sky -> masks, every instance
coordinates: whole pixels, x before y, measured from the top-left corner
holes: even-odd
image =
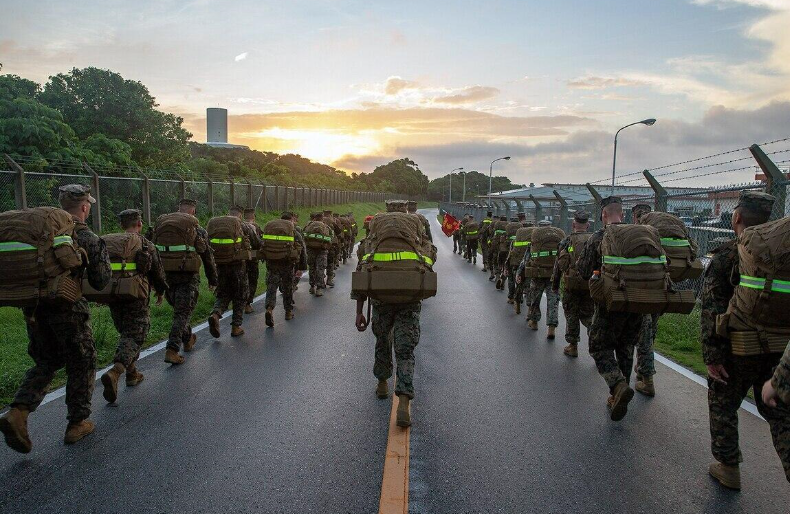
[[[366,172],[395,158],[411,157],[431,179],[460,167],[487,172],[492,160],[509,154],[513,159],[495,163],[495,171],[521,183],[582,182],[611,177],[613,136],[621,126],[647,118],[657,118],[655,126],[635,125],[618,137],[618,176],[790,136],[790,0],[524,0],[452,1],[310,0],[268,1],[82,0],[78,2],[0,0],[0,58],[4,71],[44,83],[49,76],[78,67],[104,67],[145,83],[164,110],[181,115],[196,141],[205,142],[205,108],[224,107],[229,110],[230,142],[268,151],[296,153],[350,172]],[[692,172],[675,176],[677,185],[716,181],[738,182],[754,178],[752,169],[696,178]],[[764,147],[778,152],[774,160],[790,159],[790,141]]]

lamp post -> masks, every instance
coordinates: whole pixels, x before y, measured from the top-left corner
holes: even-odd
[[[462,167],[458,167],[460,168],[453,169],[450,173],[450,184],[449,199],[449,203],[452,203],[452,177],[454,172],[457,171],[465,169]]]
[[[498,158],[492,161],[490,167],[489,179],[489,183],[488,194],[490,195],[492,192],[492,175],[493,163],[498,161],[501,160],[510,160],[511,156],[508,156],[504,157]]]
[[[616,133],[614,140],[613,164],[612,179],[612,189],[611,187],[612,194],[614,194],[615,180],[616,166],[617,144],[617,138],[620,132],[626,128],[639,124],[643,124],[649,126],[651,126],[655,124],[657,120],[651,118],[629,124],[619,129]]]
[[[465,171],[458,174],[464,175],[463,176],[463,185],[462,202],[465,202],[465,195],[466,189],[465,182],[466,174],[468,173],[477,172],[477,170],[470,170],[469,172]]]

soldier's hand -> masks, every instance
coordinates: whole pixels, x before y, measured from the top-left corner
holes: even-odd
[[[157,294],[156,296],[156,300],[155,305],[157,306],[161,306],[163,302],[163,295],[161,294]]]
[[[709,364],[705,367],[707,367],[708,375],[715,381],[725,385],[727,384],[727,380],[729,376],[723,364]]]
[[[359,313],[356,315],[356,319],[355,324],[358,331],[363,332],[365,331],[367,326],[367,322],[365,317],[364,314]]]
[[[770,378],[764,384],[762,388],[762,396],[763,402],[767,405],[771,407],[777,407],[777,401],[779,398],[777,393],[771,382]]]

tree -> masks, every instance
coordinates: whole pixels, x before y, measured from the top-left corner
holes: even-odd
[[[368,184],[374,184],[386,187],[386,189],[376,189],[379,190],[390,191],[412,196],[417,196],[426,194],[428,187],[429,181],[427,177],[418,167],[413,161],[408,158],[394,160],[387,164],[376,167],[373,172],[364,177]]]
[[[466,173],[466,199],[469,200],[480,194],[488,194],[489,183],[489,179],[487,175],[476,171]],[[428,195],[430,199],[441,200],[449,200],[450,176],[446,175],[430,182],[428,189]],[[509,178],[502,176],[496,176],[492,178],[492,191],[495,192],[511,190],[525,187],[523,184],[512,184]],[[463,193],[464,177],[458,173],[454,173],[452,181],[452,197],[454,201],[460,201],[463,197]]]

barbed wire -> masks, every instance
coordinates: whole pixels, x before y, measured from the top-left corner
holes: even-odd
[[[672,179],[661,182],[663,183],[673,182],[692,178],[698,178],[728,173],[732,172],[741,171],[748,169],[753,169],[758,166],[753,165],[751,166],[746,166],[738,168],[729,169],[716,171],[691,177],[679,177]],[[787,160],[775,161],[775,164],[780,164],[790,162],[790,159],[785,159]]]

